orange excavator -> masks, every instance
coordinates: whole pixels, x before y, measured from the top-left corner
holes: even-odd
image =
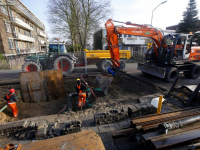
[[[174,82],[177,77],[178,77],[179,73],[183,73],[185,77],[193,78],[194,79],[199,77],[200,73],[200,66],[192,62],[198,62],[200,59],[200,47],[192,46],[193,34],[173,34],[165,35],[161,30],[154,27],[150,25],[143,25],[127,22],[123,22],[115,21],[109,18],[105,25],[107,32],[107,41],[110,52],[113,65],[108,68],[107,72],[115,76],[119,72],[121,67],[120,64],[119,49],[118,40],[120,39],[119,34],[125,34],[144,37],[149,37],[153,42],[153,46],[147,52],[145,56],[146,62],[144,63],[138,63],[138,69],[144,73],[150,74],[162,78],[164,78],[166,82]],[[116,22],[131,26],[133,27],[115,26],[112,22]]]

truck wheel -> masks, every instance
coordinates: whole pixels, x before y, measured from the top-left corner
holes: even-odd
[[[34,61],[26,61],[22,66],[22,71],[25,72],[39,71],[42,71],[42,66],[40,65],[41,64]]]
[[[170,83],[175,81],[177,78],[179,73],[177,68],[173,67],[168,67],[170,68],[166,68],[166,70],[165,81]]]
[[[102,61],[100,65],[101,69],[101,70],[106,71],[108,67],[109,68],[112,64],[113,63],[109,60],[105,60],[103,61]]]
[[[193,79],[195,79],[199,77],[200,75],[200,66],[198,65],[194,65],[191,71],[190,72],[189,77]]]
[[[54,61],[53,64],[53,68],[56,70],[62,70],[64,76],[68,75],[69,74],[74,70],[74,66],[73,61],[68,58],[69,57],[63,56],[59,56],[61,57],[57,57]]]
[[[123,71],[124,70],[126,66],[126,62],[124,60],[120,60],[120,63],[121,69],[119,69]]]

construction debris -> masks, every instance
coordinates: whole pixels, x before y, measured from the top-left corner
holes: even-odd
[[[180,78],[177,78],[170,89],[167,94],[168,97],[172,96],[176,98],[186,105],[190,105],[195,106],[199,105],[200,101],[200,92],[199,94],[200,87],[200,83],[197,85],[192,86],[188,86],[184,85],[180,87],[177,87],[178,81],[179,83]]]
[[[100,125],[112,123],[117,122],[128,119],[129,118],[133,118],[142,116],[154,113],[156,113],[156,109],[157,110],[154,106],[149,103],[137,103],[139,104],[129,105],[124,105],[122,109],[114,109],[107,112],[99,113],[95,114],[94,117],[94,121],[96,125]]]
[[[81,121],[74,121],[62,123],[55,122],[54,124],[49,124],[45,121],[47,120],[36,120],[38,121],[24,120],[26,121],[21,121],[13,122],[5,124],[1,124],[0,127],[0,134],[1,134],[0,138],[13,135],[17,138],[20,139],[24,139],[28,138],[29,139],[33,139],[34,137],[38,140],[40,140],[48,138],[52,138],[58,136],[74,133],[81,131]]]

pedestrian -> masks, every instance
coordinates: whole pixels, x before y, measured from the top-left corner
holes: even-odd
[[[85,94],[86,90],[86,88],[83,84],[82,85],[80,80],[78,77],[77,80],[76,91],[79,95],[79,101],[78,105],[79,109],[81,106],[85,106],[86,102],[86,92]]]
[[[13,113],[14,118],[17,118],[18,114],[18,111],[16,103],[18,100],[16,96],[14,95],[15,93],[15,89],[10,89],[9,92],[10,93],[3,98],[8,101],[7,102],[8,105],[11,109]]]

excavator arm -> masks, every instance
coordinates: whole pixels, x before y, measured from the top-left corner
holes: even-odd
[[[109,68],[108,67],[108,72],[112,74],[112,75],[116,75],[117,73],[120,69],[120,63],[119,48],[118,41],[119,37],[117,36],[120,34],[125,34],[132,35],[136,36],[147,37],[151,38],[154,42],[153,47],[157,58],[158,56],[158,50],[157,50],[160,46],[160,44],[163,38],[163,35],[161,31],[157,29],[147,25],[133,24],[134,23],[114,21],[111,19],[109,19],[105,24],[106,29],[107,33],[107,41],[111,56],[111,59],[113,64],[114,65]],[[116,26],[112,23],[115,22],[124,23],[122,24],[133,26],[133,27]]]

